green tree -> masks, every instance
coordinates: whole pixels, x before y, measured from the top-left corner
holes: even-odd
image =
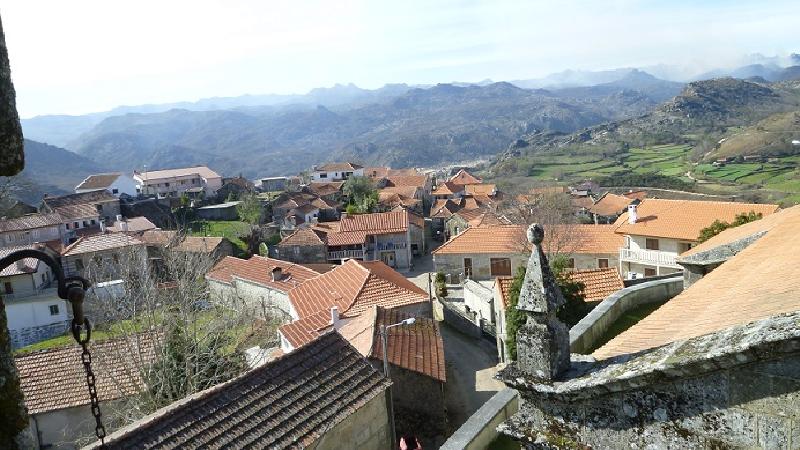
[[[260,222],[262,214],[262,205],[260,199],[254,193],[249,193],[242,196],[240,202],[236,207],[237,212],[241,220],[252,225],[258,225]]]
[[[344,193],[348,198],[348,205],[346,209],[348,214],[356,214],[373,212],[377,206],[378,202],[378,193],[372,181],[366,177],[350,176],[342,187]]]
[[[525,323],[526,315],[521,311],[517,310],[517,306],[521,289],[524,279],[526,271],[526,267],[520,267],[513,279],[509,292],[509,302],[505,309],[506,327],[506,343],[511,360],[517,360],[517,353],[516,340],[517,332],[521,326]]]
[[[728,222],[716,220],[709,226],[701,230],[698,239],[701,243],[706,241],[717,235],[723,231],[730,228],[734,228],[744,224],[759,220],[763,217],[763,214],[755,212],[751,210],[749,213],[741,213],[736,215],[734,221]]]

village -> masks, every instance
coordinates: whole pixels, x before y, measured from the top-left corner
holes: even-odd
[[[0,219],[0,258],[21,250],[39,250],[59,262],[66,275],[89,279],[85,310],[95,323],[93,354],[102,416],[122,427],[104,440],[109,448],[150,447],[172,439],[201,447],[236,439],[330,448],[349,441],[357,448],[385,448],[399,436],[414,436],[426,448],[484,448],[504,442],[495,428],[504,420],[520,424],[507,435],[525,435],[524,414],[559,415],[532,401],[520,408],[520,398],[535,397],[538,388],[515,373],[551,354],[579,355],[599,360],[629,354],[796,310],[789,285],[792,267],[753,279],[744,268],[762,254],[772,258],[788,249],[770,244],[796,224],[797,207],[664,197],[645,189],[611,192],[590,181],[572,186],[551,185],[505,193],[467,167],[433,170],[363,166],[351,161],[321,164],[296,176],[258,178],[224,177],[207,166],[90,175],[70,195],[44,196],[40,205],[14,204],[13,217]],[[44,262],[28,257],[2,270],[0,283],[31,433],[40,448],[75,448],[92,443],[95,433],[78,350],[70,343],[71,306],[59,297],[56,276]],[[165,317],[166,297],[186,299],[181,305],[210,330],[219,317],[233,317],[213,339],[233,335],[234,353],[243,355],[242,367],[226,376],[217,374],[195,395],[175,398],[149,418],[130,422],[122,418],[134,399],[154,385],[145,375],[161,358],[155,344],[170,327],[145,315]],[[564,327],[547,345],[567,345],[558,351],[526,348],[523,313],[556,315]],[[736,297],[736,307],[720,304],[728,293],[741,288],[740,276],[750,280],[752,296]],[[271,410],[257,422],[246,419],[255,407]],[[530,238],[542,228],[543,238]]]

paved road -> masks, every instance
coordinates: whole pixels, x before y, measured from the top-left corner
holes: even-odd
[[[496,347],[490,342],[484,339],[478,339],[467,336],[455,330],[443,322],[439,322],[444,344],[447,370],[446,374],[447,380],[445,386],[445,400],[448,411],[449,427],[453,432],[462,424],[496,392],[504,388],[503,383],[494,379],[497,364]]]

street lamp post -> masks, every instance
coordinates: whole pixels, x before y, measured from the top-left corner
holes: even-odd
[[[411,318],[405,319],[398,323],[387,326],[381,324],[380,331],[382,346],[384,372],[385,378],[390,378],[387,352],[388,344],[388,329],[403,325],[411,325],[415,323],[415,318]],[[389,412],[391,424],[392,442],[392,448],[395,448],[395,443],[397,439],[393,406],[392,386],[390,384],[389,391]]]

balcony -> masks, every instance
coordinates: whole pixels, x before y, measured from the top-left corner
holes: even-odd
[[[344,250],[334,251],[328,252],[328,260],[333,260],[352,259],[350,258],[359,259],[363,259],[364,255],[364,251],[361,249],[355,249],[353,250]]]
[[[666,252],[654,250],[646,250],[624,249],[620,249],[620,261],[630,262],[648,265],[670,267],[679,269],[682,267],[676,263],[677,254],[670,252]]]

